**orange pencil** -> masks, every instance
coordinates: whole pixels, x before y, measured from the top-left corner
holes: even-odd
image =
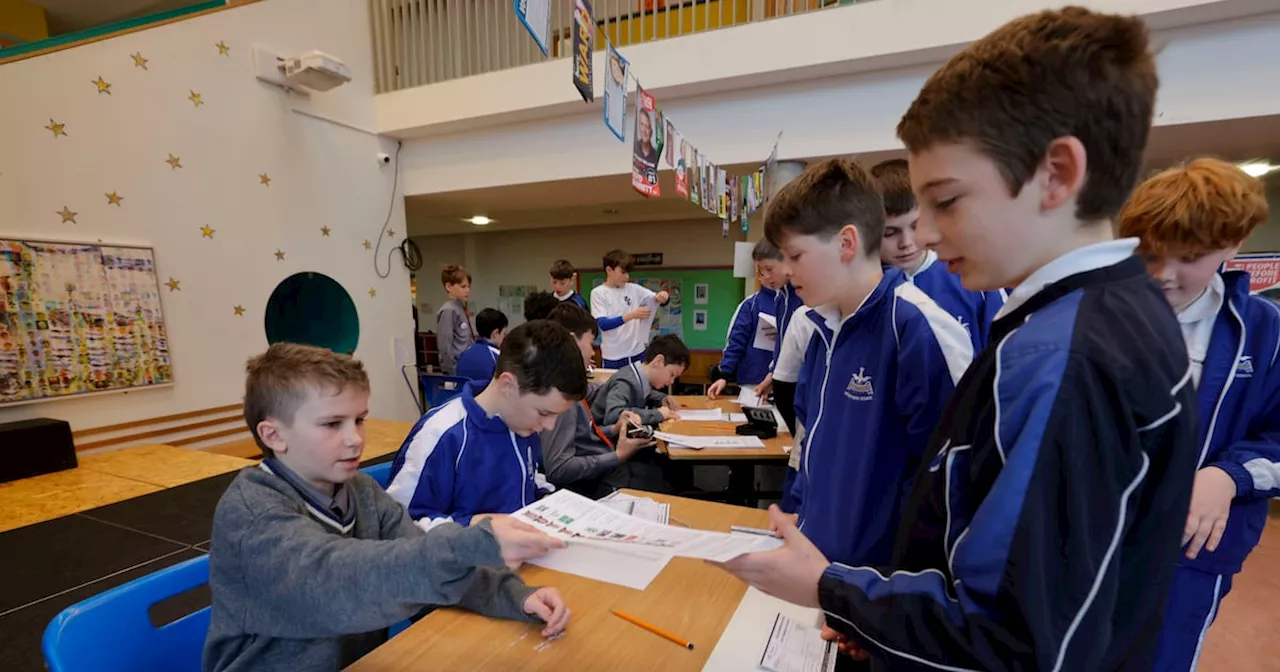
[[[662,629],[647,623],[633,616],[621,611],[615,609],[611,612],[619,617],[650,632],[682,646],[690,650],[694,650],[694,644]]]

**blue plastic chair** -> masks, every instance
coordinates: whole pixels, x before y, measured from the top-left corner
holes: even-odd
[[[50,672],[198,672],[201,668],[201,657],[210,621],[210,608],[206,607],[158,628],[151,624],[147,610],[154,604],[209,582],[209,559],[206,555],[169,567],[114,588],[66,609],[53,619],[44,632],[42,643],[45,660]]]
[[[422,378],[425,389],[425,398],[428,409],[442,405],[462,393],[466,384],[471,382],[469,378],[432,374],[424,374]]]
[[[389,486],[391,473],[393,462],[390,461],[362,468],[360,471],[372,477],[376,481],[385,489]]]

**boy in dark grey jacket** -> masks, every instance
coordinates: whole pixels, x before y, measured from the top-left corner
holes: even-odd
[[[631,411],[637,414],[645,425],[656,425],[675,416],[678,405],[664,393],[657,390],[670,386],[684,372],[690,361],[690,351],[678,336],[669,334],[655,338],[645,351],[643,364],[632,363],[617,370],[597,396],[591,407],[596,422],[603,425],[614,425],[624,411]]]
[[[357,471],[363,448],[369,384],[361,363],[325,349],[279,343],[247,364],[245,419],[266,457],[261,465],[244,469],[222,497],[215,512],[210,567],[213,607],[203,660],[204,670],[338,670],[386,640],[386,628],[433,605],[457,605],[490,616],[545,622],[544,637],[562,631],[570,615],[556,589],[527,587],[509,568],[564,544],[510,519],[489,519],[467,529],[450,523],[425,534],[371,478]]]
[[[448,298],[437,311],[437,346],[440,356],[442,370],[448,375],[456,375],[457,359],[476,341],[466,306],[470,293],[471,276],[465,268],[455,265],[448,265],[442,270],[441,279],[447,294]]]
[[[659,465],[653,463],[653,453],[645,450],[654,444],[653,439],[627,438],[626,431],[628,425],[643,425],[639,415],[625,410],[613,425],[599,426],[591,415],[590,404],[600,393],[604,385],[589,382],[586,398],[558,417],[553,428],[540,434],[543,457],[547,479],[553,484],[592,498],[601,498],[620,488],[629,488],[663,492],[671,492]],[[593,341],[598,331],[597,322],[587,311],[566,300],[551,311],[547,319],[564,327],[574,336],[583,355],[584,363],[589,365],[594,359]]]

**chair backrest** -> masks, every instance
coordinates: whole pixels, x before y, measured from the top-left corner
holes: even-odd
[[[366,467],[359,470],[374,478],[385,490],[389,485],[393,462],[390,461]]]
[[[470,382],[470,378],[430,374],[426,374],[422,376],[425,389],[427,408],[433,408],[443,404],[462,393],[466,384]]]
[[[201,658],[210,620],[210,608],[206,607],[158,628],[152,625],[148,612],[153,604],[208,583],[209,579],[208,555],[174,565],[112,589],[65,609],[53,619],[44,632],[42,643],[46,662],[50,672],[198,672],[201,668]]]

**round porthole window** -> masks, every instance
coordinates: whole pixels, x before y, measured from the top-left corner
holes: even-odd
[[[274,289],[267,303],[264,322],[266,336],[269,343],[286,342],[323,347],[339,353],[351,355],[355,350],[359,339],[359,320],[355,305],[349,294],[337,281],[326,275],[314,272],[305,272],[289,276]]]

